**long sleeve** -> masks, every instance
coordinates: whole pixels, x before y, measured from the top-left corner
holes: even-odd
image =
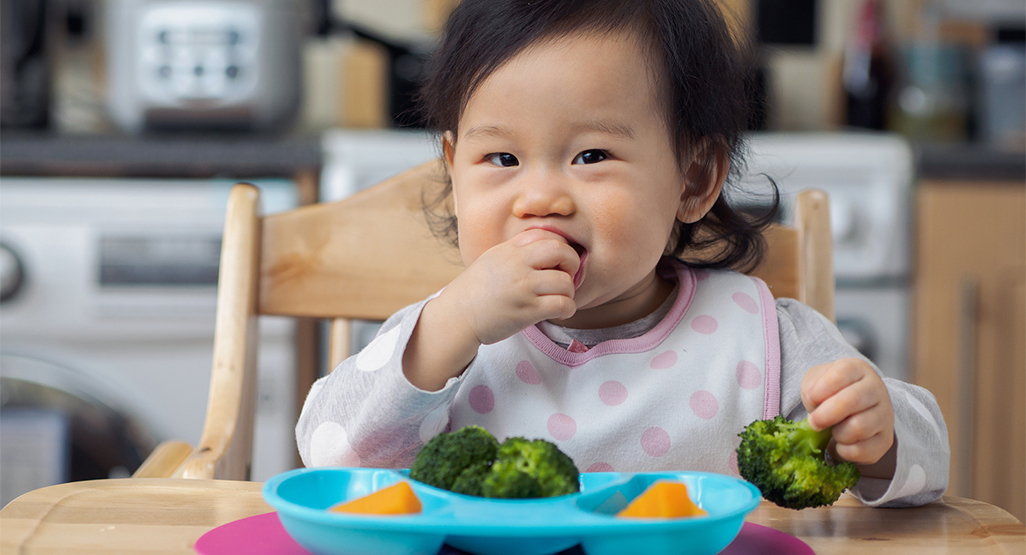
[[[934,396],[926,389],[884,376],[877,367],[846,342],[834,324],[812,309],[791,299],[777,299],[777,307],[781,352],[781,414],[792,420],[804,419],[808,416],[800,397],[800,385],[805,372],[813,366],[847,357],[857,357],[867,361],[882,378],[888,390],[895,415],[895,434],[898,448],[895,474],[892,481],[863,477],[851,493],[867,505],[885,507],[904,507],[924,505],[941,497],[948,485],[950,450],[945,422]]]
[[[303,462],[307,467],[326,466],[356,466],[398,468],[409,467],[423,443],[447,428],[449,421],[449,407],[456,394],[459,378],[452,378],[440,392],[425,392],[409,383],[402,371],[402,357],[426,300],[401,310],[384,322],[373,341],[357,354],[346,359],[328,375],[316,381],[307,396],[296,429],[297,444]]]

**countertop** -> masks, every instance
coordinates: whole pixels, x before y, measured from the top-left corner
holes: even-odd
[[[316,134],[297,135],[177,134],[132,136],[115,134],[69,135],[5,130],[0,136],[0,174],[30,176],[52,175],[69,176],[224,177],[234,178],[291,177],[302,171],[318,172],[323,162],[320,136]]]
[[[1016,181],[1026,181],[1026,152],[1002,151],[976,143],[962,143],[944,144],[918,143],[912,145],[919,179],[985,180]]]
[[[120,134],[73,135],[5,130],[0,136],[0,175],[15,175],[208,177],[217,176],[237,178],[291,176],[302,170],[319,171],[323,161],[321,138],[319,134],[252,135],[242,134],[170,134],[133,136]],[[939,179],[1026,180],[1026,153],[1002,151],[975,143],[936,144],[918,143],[912,145],[919,178]]]
[[[272,511],[260,495],[263,484],[253,482],[132,478],[68,483],[35,490],[14,500],[0,511],[0,555],[120,554],[173,555],[195,555],[194,544],[203,534],[227,522]],[[899,509],[879,509],[866,506],[847,494],[832,506],[798,511],[783,509],[765,501],[744,520],[774,529],[800,539],[819,555],[873,555],[938,554],[1019,555],[1026,554],[1023,524],[1002,509],[977,501],[949,496],[922,507]]]

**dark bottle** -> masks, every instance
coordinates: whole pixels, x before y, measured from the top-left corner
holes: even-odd
[[[843,83],[846,105],[846,117],[848,126],[881,130],[886,128],[886,117],[895,78],[895,74],[890,50],[884,35],[882,7],[877,0],[866,0],[861,6],[855,30],[849,42],[845,55],[843,75]]]

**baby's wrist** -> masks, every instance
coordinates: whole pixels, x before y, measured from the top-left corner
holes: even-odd
[[[444,388],[449,379],[460,376],[474,358],[480,345],[472,333],[461,331],[459,321],[453,321],[444,301],[440,302],[441,296],[430,301],[424,306],[403,356],[403,372],[409,382],[418,388],[428,391],[437,391]]]

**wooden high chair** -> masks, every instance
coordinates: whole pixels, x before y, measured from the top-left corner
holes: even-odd
[[[258,188],[248,184],[237,184],[230,192],[221,254],[212,374],[205,426],[198,447],[174,440],[160,444],[133,476],[247,480],[251,461],[256,396],[255,385],[256,320],[259,315],[280,315],[331,319],[329,369],[348,356],[349,319],[384,320],[400,308],[429,296],[450,282],[464,268],[455,249],[432,235],[422,210],[423,199],[441,190],[443,180],[440,162],[428,162],[341,201],[301,207],[288,212],[260,217]],[[775,297],[797,298],[833,320],[834,285],[828,199],[822,191],[812,190],[798,194],[793,226],[774,225],[766,234],[769,245],[766,261],[753,273],[768,283]]]

